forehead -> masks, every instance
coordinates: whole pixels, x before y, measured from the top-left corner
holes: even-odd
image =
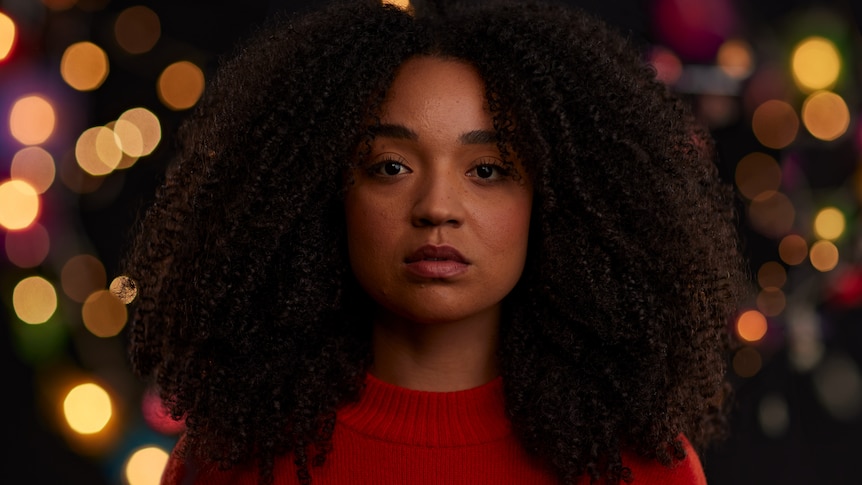
[[[400,66],[381,106],[381,118],[384,123],[396,123],[409,122],[419,124],[415,128],[422,128],[424,124],[461,122],[478,124],[480,128],[489,128],[492,124],[486,100],[485,85],[477,70],[469,63],[458,60],[426,56],[410,58]]]

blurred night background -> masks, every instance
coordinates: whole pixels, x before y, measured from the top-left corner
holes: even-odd
[[[0,305],[3,405],[0,483],[9,484],[155,485],[167,455],[183,427],[163,415],[159,401],[131,374],[126,357],[126,306],[133,293],[116,269],[132,222],[151,197],[172,154],[174,129],[194,105],[219,62],[235,42],[276,11],[300,11],[324,2],[289,0],[258,1],[0,0]],[[862,280],[860,224],[862,196],[862,145],[860,64],[862,3],[855,0],[569,0],[622,29],[640,48],[669,88],[683,95],[716,137],[720,171],[739,190],[740,229],[750,266],[752,296],[729,326],[743,347],[727,361],[736,392],[730,437],[701,454],[709,484],[862,484],[855,466],[862,453]]]

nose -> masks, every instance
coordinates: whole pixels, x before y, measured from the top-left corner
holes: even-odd
[[[438,174],[428,174],[418,183],[411,215],[412,224],[416,227],[430,227],[448,225],[455,227],[460,227],[464,219],[465,211],[463,190],[453,178],[451,174],[440,173]]]

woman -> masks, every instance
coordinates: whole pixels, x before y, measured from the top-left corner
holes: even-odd
[[[185,419],[187,428],[162,479],[164,483],[586,483],[706,483],[695,451],[720,435],[724,418],[726,329],[743,287],[731,192],[718,178],[708,135],[695,124],[684,103],[669,93],[617,33],[581,12],[543,4],[491,4],[411,14],[375,3],[355,2],[272,22],[243,44],[222,67],[197,110],[181,131],[182,149],[137,231],[125,268],[141,289],[130,333],[132,364],[140,375],[155,382],[175,417]]]

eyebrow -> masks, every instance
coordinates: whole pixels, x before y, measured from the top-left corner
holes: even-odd
[[[380,136],[384,137],[414,141],[418,141],[419,137],[417,133],[410,129],[402,125],[396,124],[382,124],[371,129],[373,136],[376,137]],[[485,144],[497,144],[496,132],[487,130],[474,130],[466,133],[459,136],[459,143],[470,145]]]

